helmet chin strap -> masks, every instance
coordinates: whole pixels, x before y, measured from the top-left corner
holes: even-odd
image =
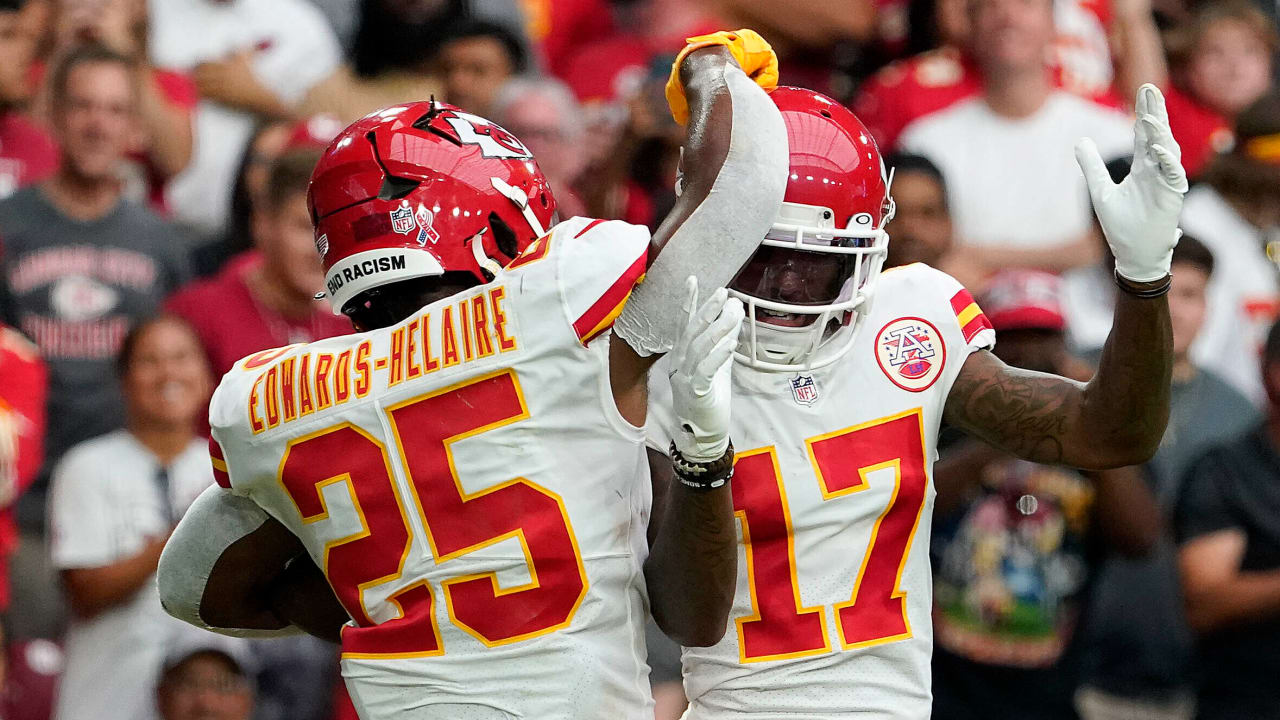
[[[540,237],[545,234],[546,230],[533,212],[527,194],[521,189],[511,185],[497,177],[491,177],[491,184],[497,191],[512,201],[519,209],[536,236]]]
[[[501,273],[502,269],[501,265],[496,261],[485,253],[483,246],[483,237],[489,228],[484,228],[478,233],[471,237],[469,241],[473,256],[478,265],[484,270],[489,273],[491,279]]]
[[[757,354],[765,355],[761,359],[776,363],[793,364],[801,362],[815,345],[814,336],[819,335],[818,339],[820,343],[820,318],[809,325],[794,327],[780,326],[749,317],[745,320],[753,326],[747,333],[743,333],[738,348],[748,355],[752,354],[751,342],[749,334],[753,329],[756,335],[755,349]]]

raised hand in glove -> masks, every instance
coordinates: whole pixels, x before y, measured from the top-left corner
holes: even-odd
[[[678,124],[685,125],[690,114],[683,84],[680,79],[680,67],[686,57],[694,51],[702,48],[719,45],[727,48],[745,74],[767,92],[776,88],[778,80],[778,60],[770,44],[753,30],[743,29],[735,31],[721,31],[716,33],[686,38],[686,45],[675,59],[665,93],[673,117]]]
[[[1084,174],[1095,211],[1116,261],[1116,273],[1123,278],[1138,284],[1159,281],[1169,275],[1173,249],[1181,235],[1177,225],[1188,183],[1185,172],[1180,162],[1180,149],[1171,132],[1164,97],[1154,85],[1144,84],[1138,91],[1135,106],[1136,119],[1133,163],[1129,175],[1118,185],[1112,182],[1094,142],[1087,138],[1078,142],[1075,149],[1077,160]]]
[[[697,280],[691,276],[686,281],[687,298],[685,305],[687,319],[671,353],[671,372],[669,378],[672,387],[674,412],[681,429],[672,440],[683,459],[695,463],[708,463],[721,459],[729,446],[732,358],[745,313],[741,301],[730,298],[723,288],[717,290],[699,307]]]

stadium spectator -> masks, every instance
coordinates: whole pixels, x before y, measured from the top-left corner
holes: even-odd
[[[1220,153],[1230,149],[1232,142],[1232,125],[1243,110],[1266,94],[1272,83],[1272,60],[1278,44],[1276,30],[1268,16],[1247,0],[1222,0],[1200,6],[1190,20],[1172,36],[1170,51],[1175,66],[1174,81],[1166,94],[1172,130],[1182,150],[1182,162],[1193,179]]]
[[[308,0],[321,11],[336,37],[345,54],[349,54],[354,45],[356,32],[358,32],[361,9],[366,3],[362,0]]]
[[[254,714],[254,695],[252,683],[240,661],[227,652],[215,646],[183,651],[170,657],[166,662],[157,685],[156,698],[160,720],[249,720]]]
[[[982,87],[981,69],[970,49],[982,41],[971,38],[965,0],[937,0],[911,3],[910,47],[918,53],[881,69],[863,85],[851,108],[865,121],[882,148],[896,149],[901,131],[914,120],[981,93]],[[1148,0],[1125,0],[1113,3],[1087,0],[1066,0],[1053,3],[1055,29],[1048,60],[1056,87],[1106,105],[1119,106],[1129,102],[1142,82],[1163,83],[1165,75],[1163,51]],[[894,4],[890,3],[885,11],[894,12]]]
[[[1158,535],[1159,518],[1153,497],[1132,468],[1084,474],[1073,470],[1018,460],[975,441],[965,441],[944,452],[935,470],[937,494],[933,540],[935,619],[933,669],[934,718],[941,720],[1005,718],[1024,720],[1074,719],[1073,699],[1080,672],[1076,631],[1101,549],[1109,546],[1121,552],[1144,553]],[[995,277],[981,305],[1000,336],[994,353],[1010,365],[1072,377],[1089,376],[1066,352],[1057,278],[1042,272],[1008,271]]]
[[[190,165],[170,182],[165,195],[174,217],[209,238],[221,232],[228,212],[236,165],[258,119],[286,119],[311,87],[333,74],[341,61],[340,48],[322,14],[305,0],[168,0],[150,3],[151,59],[157,67],[192,73],[201,99],[195,114],[195,151]]]
[[[512,35],[518,38],[524,53],[528,53],[529,42],[525,36],[526,20],[523,7],[530,4],[524,0],[364,0],[360,11],[359,26],[352,54],[355,74],[363,78],[375,77],[394,71],[422,71],[433,59],[433,53],[445,40],[455,24],[469,19],[491,22],[502,26]]]
[[[35,55],[37,35],[35,3],[27,0],[0,0],[0,199],[8,197],[20,188],[47,178],[57,168],[58,156],[56,146],[46,132],[31,120],[27,112],[32,93],[30,74]]]
[[[497,93],[507,80],[525,72],[529,67],[529,58],[518,37],[499,24],[486,21],[463,21],[454,26],[442,41],[438,51],[437,60],[444,93],[444,100],[468,112],[485,117],[491,116]]]
[[[576,189],[587,159],[583,141],[582,115],[575,98],[567,86],[552,78],[514,78],[503,85],[494,102],[491,119],[520,139],[531,151],[554,191],[560,215],[565,218],[585,214],[585,206],[577,194]]]
[[[1280,94],[1271,93],[1249,107],[1237,118],[1235,145],[1230,152],[1217,156],[1202,175],[1202,181],[1186,195],[1180,226],[1206,244],[1214,255],[1217,270],[1209,283],[1208,317],[1192,355],[1201,366],[1212,370],[1261,406],[1265,397],[1259,363],[1260,352],[1267,329],[1280,311],[1280,291],[1275,262],[1280,256],[1271,243],[1276,226],[1280,226]]]
[[[239,359],[258,351],[352,332],[351,324],[345,317],[334,315],[324,300],[316,301],[315,294],[324,289],[324,280],[306,200],[307,185],[319,156],[314,150],[299,150],[281,156],[272,167],[262,196],[254,211],[253,231],[259,259],[230,263],[220,274],[180,290],[166,302],[166,309],[191,323],[200,339],[216,377],[221,378]]]
[[[47,370],[37,348],[12,328],[0,325],[0,401],[0,614],[9,606],[7,558],[16,540],[11,507],[15,500],[34,480],[43,463],[43,443],[47,386]]]
[[[128,420],[126,428],[86,441],[69,451],[54,471],[49,503],[51,557],[61,574],[73,616],[66,637],[66,666],[60,687],[55,720],[99,720],[108,708],[111,716],[144,720],[155,717],[153,691],[169,638],[181,627],[161,609],[154,574],[165,540],[187,507],[213,480],[206,441],[196,434],[197,421],[210,392],[210,377],[196,335],[183,321],[164,316],[139,323],[130,333],[120,350],[119,369]]]
[[[36,347],[11,328],[0,325],[0,397],[0,616],[7,612],[10,604],[9,560],[17,545],[18,536],[12,507],[16,500],[33,481],[42,464],[45,404],[47,388],[47,371]],[[7,644],[7,629],[0,624],[0,691],[5,687],[4,655]]]
[[[858,47],[869,43],[875,34],[876,4],[871,0],[811,0],[801,3],[775,2],[759,2],[755,0],[721,0],[715,7],[727,27],[748,27],[756,30],[768,39],[780,59],[780,84],[806,87],[828,95],[839,94],[840,74],[851,70]]]
[[[863,84],[851,107],[872,133],[881,149],[887,151],[896,149],[901,132],[913,121],[980,93],[981,85],[978,69],[965,49],[968,43],[969,23],[965,0],[934,0],[912,3],[910,11],[914,20],[911,29],[912,36],[926,36],[919,54],[887,65]],[[893,12],[892,5],[886,11]]]
[[[1079,708],[1084,720],[1120,720],[1128,718],[1160,718],[1170,720],[1192,720],[1194,707],[1191,673],[1192,637],[1182,609],[1172,532],[1164,532],[1147,558],[1107,557],[1094,587],[1085,634],[1086,687],[1079,693]],[[1211,372],[1196,367],[1189,350],[1206,316],[1206,289],[1214,268],[1212,253],[1192,236],[1184,236],[1173,252],[1173,286],[1168,296],[1173,333],[1174,361],[1170,421],[1157,454],[1142,468],[1164,517],[1172,518],[1183,474],[1191,461],[1208,449],[1255,426],[1258,414],[1249,401]]]
[[[1054,87],[1046,61],[1053,36],[1052,0],[975,0],[970,7],[973,53],[984,78],[984,92],[912,123],[901,135],[903,149],[930,158],[952,181],[947,188],[957,239],[969,259],[989,268],[1021,267],[1058,271],[1092,262],[1098,253],[1085,186],[1071,149],[1081,137],[1093,138],[1105,158],[1122,154],[1133,144],[1129,124],[1120,113]]]
[[[667,70],[671,56],[683,45],[685,37],[714,32],[725,25],[714,16],[714,4],[692,0],[647,0],[628,5],[615,5],[622,33],[604,38],[582,38],[558,74],[574,91],[580,101],[589,107],[599,103],[626,102],[639,87],[650,70]]]
[[[46,455],[51,464],[72,444],[119,427],[123,418],[112,364],[131,323],[152,312],[185,276],[185,258],[175,249],[175,230],[144,207],[122,197],[121,183],[114,172],[128,148],[131,119],[136,103],[128,60],[100,46],[87,46],[69,54],[50,76],[54,113],[53,130],[62,154],[62,166],[49,181],[22,190],[0,204],[1,271],[5,295],[0,302],[5,320],[33,340],[48,363],[50,374]]]
[[[251,249],[253,244],[253,210],[262,205],[269,174],[277,159],[287,151],[298,150],[322,151],[343,127],[342,122],[329,115],[318,115],[294,122],[263,123],[256,130],[246,147],[238,168],[233,189],[228,227],[225,236],[201,246],[192,256],[193,272],[200,277],[215,274],[227,262]]]
[[[948,272],[973,292],[981,292],[986,279],[981,269],[966,261],[965,254],[954,251],[953,228],[947,200],[946,183],[941,171],[928,159],[918,155],[898,154],[886,158],[886,165],[894,171],[892,193],[897,211],[887,228],[891,238],[885,267],[896,267],[919,262]]]
[[[667,76],[666,66],[655,65],[628,99],[624,124],[607,150],[593,158],[583,176],[591,179],[581,187],[588,216],[619,219],[655,228],[675,201],[673,189],[679,163],[683,129],[675,124],[665,107],[663,91]]]
[[[1273,720],[1280,717],[1280,612],[1280,453],[1280,327],[1277,323],[1268,333],[1261,365],[1267,396],[1266,420],[1195,460],[1186,474],[1176,516],[1181,581],[1187,619],[1200,636],[1197,649],[1200,670],[1197,696],[1199,720]]]
[[[615,35],[617,31],[610,5],[607,0],[527,0],[521,3],[526,15],[526,28],[529,36],[538,49],[548,71],[555,76],[562,75],[566,68],[568,59],[585,38],[606,39]]]
[[[158,211],[164,208],[164,184],[187,166],[192,156],[193,141],[192,118],[197,99],[195,86],[189,77],[181,73],[153,68],[146,59],[148,36],[145,0],[52,0],[47,61],[55,65],[60,58],[86,42],[99,44],[128,59],[135,75],[135,85],[138,95],[127,164],[123,162],[118,172],[126,182],[126,194],[134,200],[148,199]],[[40,117],[48,117],[51,109],[47,84],[41,88],[37,102]],[[36,68],[41,74],[46,67],[42,65]]]

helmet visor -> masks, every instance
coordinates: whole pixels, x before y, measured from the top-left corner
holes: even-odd
[[[855,256],[806,251],[765,245],[760,247],[729,286],[746,295],[765,300],[799,306],[828,306],[840,300],[843,291],[858,263]],[[804,326],[816,321],[817,314],[807,313],[767,312],[759,319],[779,325]]]

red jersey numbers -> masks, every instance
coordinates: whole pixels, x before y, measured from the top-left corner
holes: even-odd
[[[868,488],[868,475],[885,469],[894,471],[894,489],[888,504],[876,519],[849,601],[833,606],[837,627],[843,650],[911,638],[900,579],[928,492],[921,414],[919,409],[805,440],[824,501],[837,502]],[[830,652],[824,607],[802,607],[794,548],[794,531],[774,448],[770,447],[737,454],[733,487],[734,507],[742,525],[753,614],[736,620],[742,663],[799,657]]]
[[[303,524],[323,521],[340,512],[347,516],[343,525],[362,529],[326,543],[323,571],[356,625],[343,632],[344,657],[426,656],[444,652],[435,618],[431,585],[425,580],[413,582],[385,596],[398,613],[393,619],[377,622],[366,603],[402,578],[414,539],[410,514],[419,515],[436,566],[507,539],[517,539],[523,550],[531,582],[515,587],[500,587],[495,572],[472,573],[442,581],[445,604],[452,623],[490,647],[538,636],[567,626],[587,592],[586,574],[563,502],[558,495],[519,476],[497,486],[473,493],[463,491],[451,450],[452,443],[529,417],[517,378],[513,371],[505,370],[408,400],[387,410],[408,486],[407,498],[394,482],[390,454],[380,442],[348,422],[293,441],[281,465],[280,481],[297,506]]]

